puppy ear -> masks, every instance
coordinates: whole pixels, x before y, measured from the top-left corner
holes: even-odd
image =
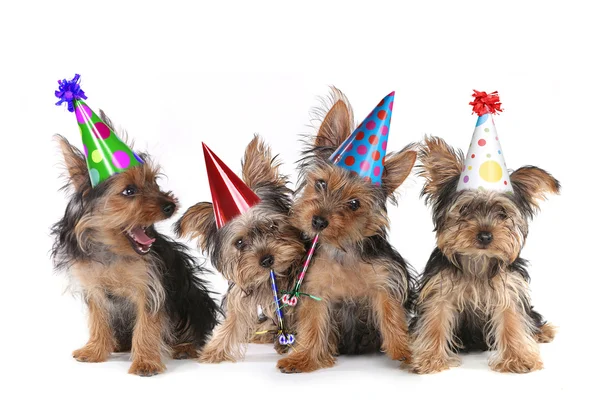
[[[442,139],[434,136],[427,136],[419,151],[419,159],[421,163],[419,167],[418,175],[423,177],[427,180],[421,194],[429,197],[436,197],[447,184],[460,176],[464,165],[462,152],[459,150],[455,150]]]
[[[262,183],[271,183],[279,185],[285,185],[286,181],[285,177],[281,176],[279,173],[280,162],[276,161],[276,157],[272,157],[270,147],[256,134],[246,148],[244,158],[242,162],[242,177],[244,181],[250,188],[254,189]]]
[[[91,189],[91,183],[85,158],[81,151],[71,145],[67,139],[60,135],[55,135],[55,139],[59,145],[63,156],[66,169],[69,177],[69,181],[77,192],[82,192],[84,193]]]
[[[514,190],[524,197],[533,207],[538,208],[539,206],[538,200],[545,200],[547,194],[559,194],[560,190],[560,183],[550,174],[544,170],[534,166],[524,166],[513,172],[510,176],[510,180]]]
[[[325,114],[322,120],[315,142],[315,146],[330,149],[329,154],[321,154],[322,157],[329,157],[353,131],[354,127],[354,118],[352,109],[348,100],[344,94],[338,88],[333,87],[328,101],[324,101],[324,109],[329,101],[331,105],[326,113],[321,110],[317,111],[317,116],[321,116]]]
[[[214,213],[213,205],[209,202],[201,202],[189,208],[179,220],[175,224],[175,232],[179,238],[186,236],[192,239],[197,239],[199,245],[204,252],[208,250],[216,233],[217,229]]]
[[[415,163],[417,156],[417,152],[411,149],[411,145],[397,153],[391,153],[386,156],[384,162],[384,169],[382,177],[382,185],[388,196],[392,195],[395,190],[402,184],[409,175]]]

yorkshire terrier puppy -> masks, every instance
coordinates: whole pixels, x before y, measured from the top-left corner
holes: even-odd
[[[269,333],[264,337],[254,335],[259,330],[276,329],[276,318],[273,294],[270,281],[270,269],[275,272],[278,287],[282,290],[291,287],[305,252],[305,247],[299,231],[290,225],[288,216],[291,205],[291,190],[286,187],[287,179],[279,173],[279,165],[271,155],[270,148],[256,135],[246,148],[242,165],[243,181],[260,198],[260,202],[218,229],[212,204],[208,202],[199,203],[188,209],[176,225],[176,230],[179,235],[198,239],[199,247],[209,255],[212,265],[231,283],[222,301],[226,319],[216,328],[211,339],[202,352],[199,361],[209,363],[240,360],[244,357],[246,345],[249,341],[273,343],[274,335]],[[259,305],[265,315],[260,322],[258,311]],[[286,313],[286,325],[291,325],[290,313]],[[276,343],[279,352],[285,350]]]
[[[157,183],[158,168],[154,166],[146,155],[141,155],[144,164],[122,171],[92,188],[84,155],[63,137],[57,135],[68,173],[68,183],[64,186],[73,190],[63,218],[52,227],[55,240],[52,253],[56,269],[67,273],[72,280],[72,284],[81,294],[89,309],[90,338],[86,345],[72,354],[75,359],[84,362],[102,362],[107,360],[112,352],[132,352],[133,362],[128,372],[142,376],[154,375],[166,370],[161,358],[162,353],[169,352],[175,359],[195,357],[216,324],[218,309],[204,281],[196,274],[201,271],[184,246],[157,232],[153,224],[173,216],[178,202],[172,194],[161,191]],[[114,130],[110,122],[102,112],[100,117]]]
[[[299,301],[295,312],[297,343],[292,352],[276,364],[282,373],[308,372],[334,365],[336,354],[358,354],[382,349],[394,360],[410,361],[408,326],[408,309],[413,288],[413,279],[410,267],[388,241],[387,232],[389,225],[386,208],[387,199],[394,199],[394,192],[408,176],[416,160],[416,152],[407,148],[398,153],[389,153],[385,159],[381,185],[377,186],[328,160],[331,155],[354,130],[354,117],[349,102],[339,90],[333,89],[331,106],[322,113],[323,117],[314,143],[310,145],[300,165],[300,192],[292,207],[291,223],[308,236],[319,235],[318,245],[302,286],[302,291],[320,297],[321,302],[305,297]]]
[[[538,344],[552,341],[556,330],[532,308],[528,286],[529,276],[526,270],[526,261],[519,257],[528,233],[528,221],[538,209],[538,203],[548,193],[559,193],[560,183],[544,170],[531,166],[520,167],[510,175],[513,193],[478,190],[455,190],[464,165],[462,153],[453,149],[440,138],[427,137],[419,156],[422,164],[420,173],[427,180],[422,193],[432,208],[437,244],[422,274],[416,305],[416,316],[411,325],[414,331],[413,352],[413,370],[418,373],[434,373],[460,364],[457,350],[495,350],[489,362],[492,369],[503,372],[525,373],[542,368]]]

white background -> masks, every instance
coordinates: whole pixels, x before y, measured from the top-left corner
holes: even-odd
[[[189,6],[176,1],[132,3],[46,1],[1,3],[0,10],[0,131],[2,143],[2,223],[0,293],[2,354],[0,397],[8,399],[36,396],[70,398],[266,398],[307,397],[316,398],[430,398],[437,397],[484,398],[566,397],[578,392],[597,398],[598,346],[598,197],[598,111],[597,12],[582,2],[409,2],[294,2],[244,2]],[[524,376],[494,373],[487,367],[486,354],[465,356],[461,367],[437,375],[419,376],[400,370],[398,364],[380,356],[341,358],[334,368],[303,375],[281,375],[274,366],[278,356],[267,346],[251,346],[244,362],[205,366],[191,361],[168,361],[166,374],[146,380],[126,374],[130,362],[123,356],[97,365],[76,363],[70,353],[87,341],[85,310],[80,300],[63,293],[67,279],[51,271],[49,226],[61,216],[67,201],[59,189],[60,157],[51,136],[59,132],[79,145],[79,132],[73,115],[53,105],[57,78],[69,78],[79,72],[92,109],[102,108],[136,140],[136,150],[148,150],[165,170],[164,188],[174,190],[184,208],[210,198],[200,146],[203,140],[237,172],[244,147],[254,133],[260,133],[285,160],[285,170],[295,180],[293,164],[300,154],[299,134],[313,133],[309,112],[328,91],[328,85],[336,85],[347,94],[360,121],[390,90],[397,90],[389,146],[394,151],[428,133],[443,136],[450,144],[466,149],[476,120],[468,105],[472,90],[498,90],[506,111],[495,119],[509,169],[530,163],[549,170],[563,183],[563,193],[548,200],[533,223],[523,257],[530,259],[534,305],[561,329],[554,343],[540,346],[546,369]],[[430,213],[418,196],[423,182],[413,176],[402,186],[400,206],[390,208],[391,241],[417,269],[421,271],[434,245]],[[213,287],[224,290],[223,280],[215,274]]]

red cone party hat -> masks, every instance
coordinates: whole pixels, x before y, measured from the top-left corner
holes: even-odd
[[[253,206],[260,202],[259,197],[220,159],[203,142],[203,149],[207,172],[213,203],[214,212],[217,226],[219,229],[229,221],[243,213]]]

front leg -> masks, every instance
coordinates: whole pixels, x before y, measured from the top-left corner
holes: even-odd
[[[110,316],[103,298],[98,294],[93,295],[88,295],[87,299],[87,303],[89,311],[89,324],[90,338],[85,346],[73,352],[73,356],[77,361],[84,362],[102,362],[107,360],[110,355],[114,350],[116,346],[116,342],[110,326]]]
[[[337,345],[330,340],[331,325],[332,321],[330,316],[328,300],[315,301],[311,299],[304,299],[298,304],[297,317],[297,342],[293,353],[282,359],[276,364],[282,373],[289,373],[310,372],[322,368],[330,367],[334,365],[335,361],[333,354],[334,350]]]
[[[162,361],[161,354],[161,350],[163,347],[162,332],[163,334],[164,315],[160,312],[152,312],[148,308],[145,296],[141,296],[136,300],[137,310],[137,316],[132,339],[132,352],[133,362],[129,370],[129,373],[141,376],[152,376],[163,372],[166,368]]]
[[[428,281],[419,294],[416,320],[413,334],[412,349],[413,356],[412,371],[419,374],[435,373],[460,365],[460,361],[456,353],[452,350],[451,346],[457,347],[455,342],[455,329],[457,318],[457,310],[453,304],[451,291],[452,285],[450,281],[444,281],[443,274],[438,274]]]
[[[411,360],[411,354],[409,344],[409,337],[406,312],[401,302],[385,291],[378,291],[371,299],[372,305],[374,309],[378,324],[382,337],[382,347],[388,356],[394,360],[401,360],[409,364]]]
[[[497,350],[490,360],[491,369],[502,372],[526,373],[537,370],[542,369],[543,365],[540,357],[539,348],[534,336],[532,322],[528,316],[523,310],[515,301],[511,301],[507,306],[497,308],[493,314],[491,321],[491,332],[493,335],[493,347]]]
[[[253,333],[252,331],[255,326],[258,315],[255,307],[249,306],[244,302],[248,302],[248,298],[242,298],[243,294],[234,289],[227,296],[227,308],[225,320],[220,325],[215,328],[213,335],[202,351],[199,361],[205,363],[219,363],[225,361],[230,361],[234,362],[243,358],[245,354],[246,345],[249,341]]]

